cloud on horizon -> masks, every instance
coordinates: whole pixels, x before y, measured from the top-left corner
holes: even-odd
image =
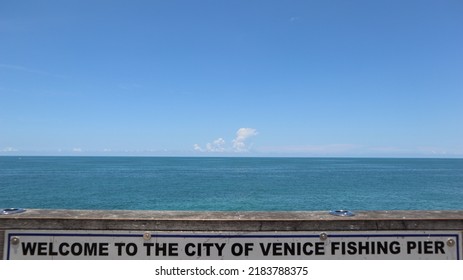
[[[14,152],[18,152],[19,150],[13,147],[5,147],[5,148],[0,151],[3,152],[7,152],[5,153]]]
[[[218,138],[211,143],[207,143],[206,148],[207,151],[210,152],[224,152],[225,150],[225,146],[224,148],[225,142],[226,141],[222,138]]]
[[[246,145],[246,140],[251,137],[255,136],[258,134],[255,128],[240,128],[236,133],[236,138],[232,141],[233,145],[233,148],[235,152],[247,152],[248,150],[247,143]]]
[[[232,145],[227,147],[225,139],[221,137],[211,142],[206,144],[205,148],[203,148],[198,144],[194,144],[193,147],[194,151],[201,152],[223,153],[228,152],[233,152],[240,153],[249,151],[249,146],[246,142],[249,138],[257,135],[258,133],[256,129],[252,128],[239,128],[236,133],[236,137],[231,141]]]

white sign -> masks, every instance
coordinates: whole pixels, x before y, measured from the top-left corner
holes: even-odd
[[[250,259],[255,260],[278,259],[308,259],[313,260],[336,259],[383,259],[447,259],[458,260],[462,258],[462,233],[457,231],[372,231],[356,232],[352,231],[324,232],[169,232],[99,231],[36,231],[10,230],[5,232],[4,259],[125,259],[161,259],[165,260],[178,259],[186,260],[207,259]]]

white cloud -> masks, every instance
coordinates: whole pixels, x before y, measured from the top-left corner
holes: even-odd
[[[198,144],[194,144],[193,147],[194,151],[201,152],[214,152],[218,153],[231,152],[245,152],[249,151],[249,147],[246,142],[249,138],[258,134],[255,128],[240,128],[236,133],[236,137],[232,141],[232,145],[227,145],[225,139],[221,137],[209,143],[207,143],[205,148],[203,148]]]
[[[233,148],[235,152],[244,152],[248,151],[248,148],[246,142],[247,139],[258,134],[255,128],[240,128],[236,133],[236,138],[232,141],[233,145]]]
[[[83,151],[82,148],[73,148],[72,151],[78,153],[82,152]]]
[[[3,149],[0,151],[5,152],[16,152],[19,150],[12,147],[7,147]]]
[[[207,151],[210,152],[224,152],[225,150],[225,146],[224,148],[225,142],[226,141],[222,138],[218,138],[211,143],[207,143],[206,148]]]
[[[201,152],[226,152],[225,141],[223,138],[218,138],[211,143],[207,143],[205,149],[203,149],[200,145],[196,144],[193,145],[193,149],[196,151]]]

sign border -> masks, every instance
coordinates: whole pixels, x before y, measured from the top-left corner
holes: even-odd
[[[194,234],[179,234],[175,233],[169,234],[163,233],[157,234],[156,231],[143,231],[152,233],[151,238],[229,238],[233,239],[248,238],[319,238],[321,235],[313,234],[261,234],[218,234],[202,234],[198,233]],[[15,232],[7,229],[5,237],[5,242],[7,242],[7,255],[5,260],[10,260],[10,249],[11,243],[10,241],[13,236],[48,236],[53,237],[66,236],[70,237],[74,236],[83,237],[138,237],[143,238],[143,232],[137,233],[56,233],[51,233],[47,230],[42,230],[45,232]],[[425,234],[411,233],[404,233],[394,234],[390,233],[386,234],[381,233],[363,234],[339,234],[339,231],[334,231],[338,233],[332,234],[326,233],[328,238],[360,238],[383,237],[394,237],[398,238],[403,237],[452,237],[456,239],[455,249],[456,251],[456,260],[461,260],[460,251],[460,235],[463,235],[458,233],[451,234],[439,233],[434,234],[432,233]],[[73,231],[71,230],[55,230],[58,231]],[[23,230],[26,231],[34,231],[32,230]],[[91,230],[83,230],[87,232]],[[226,233],[230,233],[227,230]]]

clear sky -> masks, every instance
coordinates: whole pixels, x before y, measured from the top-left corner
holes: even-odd
[[[28,1],[0,1],[0,155],[85,155],[290,156],[463,157],[463,0],[311,1],[198,0],[140,1]]]

